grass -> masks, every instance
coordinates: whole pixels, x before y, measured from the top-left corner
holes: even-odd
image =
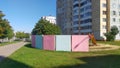
[[[116,45],[120,46],[120,41],[112,41],[114,42],[108,41],[97,41],[97,43],[108,44],[112,45]]]
[[[0,43],[0,46],[2,46],[15,43],[19,42],[21,41],[14,41],[12,42],[8,42]]]
[[[17,51],[9,57],[1,62],[0,63],[0,68],[120,68],[120,50],[112,50],[108,51],[92,52],[85,53],[73,52],[75,53],[71,52],[61,52],[49,51],[41,50],[33,48],[30,47],[30,44],[28,44]]]

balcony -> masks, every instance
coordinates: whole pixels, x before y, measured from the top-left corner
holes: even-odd
[[[80,3],[79,2],[79,0],[75,0],[77,1],[74,1],[73,5]]]
[[[92,32],[92,29],[86,29],[84,30],[80,30],[81,33]]]
[[[75,33],[79,33],[79,30],[73,30],[74,35]]]
[[[73,27],[79,27],[79,24],[74,24]]]
[[[90,21],[89,23],[81,24],[80,25],[81,27],[89,25],[93,25],[92,24]]]

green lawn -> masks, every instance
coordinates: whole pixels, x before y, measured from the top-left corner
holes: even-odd
[[[105,41],[97,41],[97,43],[101,43],[106,44],[116,45],[120,46],[120,41],[112,41],[114,42],[107,41],[103,42]]]
[[[74,53],[70,52],[59,52],[51,51],[47,51],[36,49],[30,47],[30,43],[29,45],[27,45],[17,51],[9,57],[1,62],[0,63],[0,68],[120,68],[120,50],[103,51],[97,52],[80,53],[78,52]]]
[[[6,42],[0,43],[0,46],[11,44],[16,43],[21,41],[14,41],[12,42]]]

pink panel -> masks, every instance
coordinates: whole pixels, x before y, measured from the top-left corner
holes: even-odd
[[[32,35],[32,47],[35,47],[35,43],[36,39],[35,41],[35,35]]]
[[[44,35],[43,38],[43,49],[46,50],[55,50],[55,36],[53,35]]]
[[[88,35],[72,35],[72,51],[77,52],[88,52],[89,50],[89,39]]]

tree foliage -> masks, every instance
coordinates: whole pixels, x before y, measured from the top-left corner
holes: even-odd
[[[37,23],[32,31],[32,35],[55,35],[56,34],[57,35],[61,33],[60,29],[57,25],[53,24],[48,21],[41,19],[43,20],[38,21],[38,23]]]
[[[117,27],[115,26],[114,25],[111,29],[111,34],[115,36],[116,35],[120,32],[119,31]]]
[[[16,32],[16,36],[18,39],[29,38],[30,34],[28,33],[20,32]]]
[[[119,32],[118,28],[116,26],[112,26],[111,31],[107,33],[103,34],[106,36],[108,42],[109,41],[114,41],[116,37],[115,37]]]
[[[0,10],[0,39],[3,39],[8,37],[8,39],[11,39],[14,35],[14,33],[12,27],[10,25],[8,20],[7,19],[3,19],[4,15],[5,16]]]

